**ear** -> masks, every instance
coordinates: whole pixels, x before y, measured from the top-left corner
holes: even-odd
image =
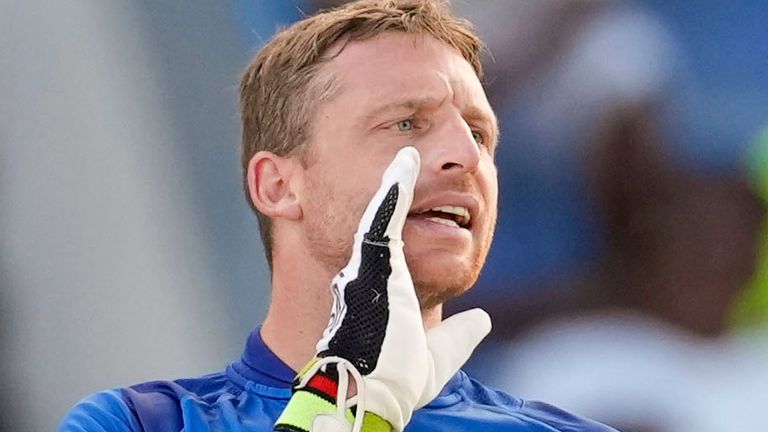
[[[297,196],[292,189],[293,184],[292,179],[299,165],[296,160],[279,156],[273,153],[265,151],[260,151],[253,156],[248,164],[247,181],[249,196],[254,206],[262,213],[271,218],[279,218],[296,220],[302,217],[302,210]]]

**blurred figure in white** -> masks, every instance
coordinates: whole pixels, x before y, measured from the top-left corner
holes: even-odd
[[[486,30],[491,51],[499,61],[490,73],[495,98],[525,107],[502,119],[503,136],[517,120],[539,137],[538,148],[509,154],[510,163],[537,153],[543,166],[576,160],[585,186],[586,205],[597,222],[600,248],[594,263],[559,279],[560,288],[535,303],[498,300],[503,292],[516,290],[501,277],[487,277],[489,297],[495,300],[496,345],[485,350],[475,369],[504,389],[531,398],[549,399],[572,411],[598,419],[626,432],[676,432],[768,429],[761,407],[768,401],[768,346],[757,339],[729,332],[728,310],[753,273],[759,228],[765,208],[739,169],[711,171],[684,162],[674,129],[677,119],[671,106],[679,67],[672,43],[661,25],[652,17],[624,3],[604,1],[564,2],[517,2],[492,10],[466,1],[468,16]],[[502,199],[519,206],[515,194],[502,190]],[[511,241],[497,248],[530,252]],[[513,253],[499,255],[498,271],[504,275],[503,263]],[[525,324],[539,323],[526,331]]]
[[[495,353],[498,383],[529,397],[548,397],[577,412],[595,417],[628,432],[665,432],[741,430],[761,430],[768,427],[761,409],[768,399],[768,345],[758,339],[729,332],[728,315],[733,299],[743,290],[754,269],[757,238],[765,208],[748,182],[736,173],[713,178],[668,165],[654,147],[651,125],[636,119],[613,124],[597,142],[600,147],[593,152],[596,200],[605,218],[607,248],[603,261],[586,280],[574,282],[569,298],[573,305]]]

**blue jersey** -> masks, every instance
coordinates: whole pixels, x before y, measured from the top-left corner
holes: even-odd
[[[59,430],[68,432],[97,431],[126,432],[130,431],[171,432],[229,431],[233,432],[272,431],[273,424],[291,398],[291,385],[295,373],[264,345],[258,328],[250,335],[241,359],[229,365],[224,371],[197,378],[149,382],[130,387],[110,390],[94,394],[75,405],[63,420]],[[603,432],[616,431],[606,426],[568,413],[545,403],[525,401],[481,384],[459,371],[431,403],[415,412],[405,431],[410,432],[497,431],[526,432]]]

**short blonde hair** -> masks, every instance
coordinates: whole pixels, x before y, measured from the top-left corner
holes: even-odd
[[[241,158],[246,198],[258,216],[261,236],[268,264],[272,267],[271,219],[256,209],[249,197],[247,171],[250,160],[259,151],[266,150],[281,156],[298,155],[302,156],[311,133],[311,121],[318,105],[329,98],[335,92],[333,78],[318,74],[326,59],[323,54],[338,41],[350,42],[369,39],[385,32],[403,32],[416,35],[428,35],[456,49],[470,64],[480,79],[482,75],[480,57],[484,45],[474,33],[470,23],[453,15],[445,2],[440,0],[360,0],[322,12],[298,22],[280,32],[260,50],[244,72],[240,85],[240,106],[242,125],[242,149]]]

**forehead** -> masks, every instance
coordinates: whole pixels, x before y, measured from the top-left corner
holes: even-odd
[[[341,96],[353,99],[357,109],[372,108],[389,100],[405,97],[452,97],[455,105],[485,113],[495,121],[494,115],[481,84],[472,66],[452,47],[430,36],[422,36],[398,32],[387,32],[367,40],[348,42],[332,48],[329,54],[332,58],[325,66],[339,82]]]

